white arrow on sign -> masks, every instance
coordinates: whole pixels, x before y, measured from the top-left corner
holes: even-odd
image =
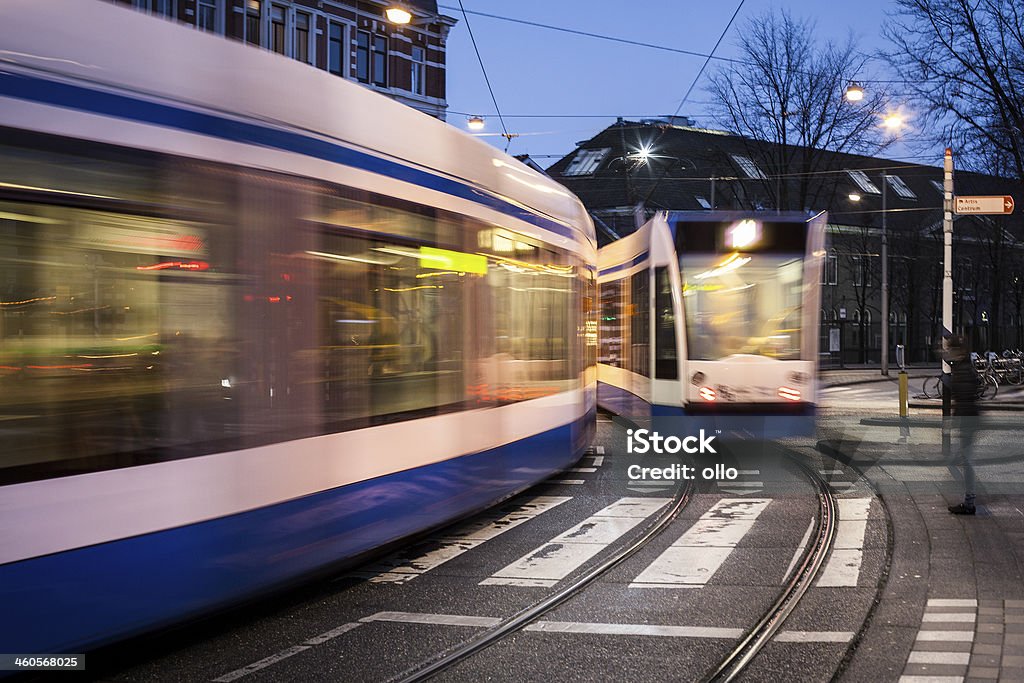
[[[956,196],[954,210],[958,215],[971,214],[1009,214],[1013,212],[1015,202],[1011,196]]]

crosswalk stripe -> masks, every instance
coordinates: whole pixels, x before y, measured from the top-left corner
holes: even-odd
[[[856,586],[863,558],[863,550],[868,514],[872,498],[842,498],[838,500],[839,510],[839,517],[833,549],[816,585],[822,587]]]
[[[484,519],[460,526],[455,532],[433,539],[441,543],[440,547],[413,557],[396,554],[363,571],[351,575],[366,578],[375,583],[404,583],[439,566],[529,520],[568,501],[572,497],[537,496],[518,504],[515,508],[499,518]]]
[[[509,585],[529,587],[553,586],[587,561],[669,502],[667,498],[622,498],[592,516],[523,556],[483,581],[479,585]]]
[[[631,588],[663,587],[668,588],[700,587],[706,584],[725,561],[745,534],[752,528],[757,518],[770,503],[770,499],[746,499],[726,498],[719,501],[653,562],[630,584]]]

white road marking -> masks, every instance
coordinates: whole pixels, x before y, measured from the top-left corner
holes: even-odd
[[[300,652],[311,649],[311,646],[298,645],[287,649],[217,678],[213,679],[214,683],[229,683],[256,671],[263,669]]]
[[[375,583],[405,583],[433,569],[495,537],[526,522],[543,513],[569,501],[572,497],[537,496],[518,504],[515,509],[499,518],[487,518],[460,526],[452,533],[439,536],[434,540],[442,543],[440,547],[414,557],[405,556],[399,553],[391,556],[363,571],[357,572],[350,575],[366,578]]]
[[[797,563],[807,546],[811,534],[815,525],[815,517],[812,515],[807,529],[801,541],[799,546],[796,550],[786,571],[783,576],[783,580],[787,579],[793,571]]]
[[[953,652],[923,652],[915,651],[910,653],[907,664],[927,664],[950,665],[968,665],[970,658],[970,652],[955,653]]]
[[[973,623],[977,620],[974,613],[949,613],[927,612],[923,615],[922,622],[960,622]]]
[[[849,391],[852,387],[844,386],[830,386],[823,389],[824,392],[836,392]]]
[[[976,599],[928,599],[927,606],[932,607],[977,607],[978,604]]]
[[[604,457],[606,457],[602,455],[592,456],[591,457],[593,461],[592,465],[595,467],[599,467],[603,465]]]
[[[494,626],[500,623],[501,619],[493,617],[489,617],[427,613],[397,612],[386,611],[377,613],[359,620],[364,623],[375,622],[391,622],[425,624],[456,626],[481,627],[485,628]]]
[[[573,485],[582,485],[586,483],[586,481],[581,479],[548,479],[545,483],[550,484]]]
[[[700,587],[706,584],[722,565],[741,539],[753,526],[757,518],[770,503],[770,499],[727,499],[719,501],[710,509],[652,563],[630,584],[631,588],[663,587],[668,588]]]
[[[958,630],[954,631],[919,631],[916,639],[922,641],[966,642],[973,642],[974,636],[973,630],[967,630],[963,631]]]
[[[743,630],[736,628],[697,627],[645,624],[629,624],[543,621],[526,626],[524,630],[531,631],[612,635],[628,635],[674,637],[709,638],[735,639],[743,636]]]
[[[360,624],[356,622],[348,623],[319,635],[306,640],[303,645],[313,646],[321,644],[358,627]]]
[[[571,468],[565,471],[571,472],[578,473],[592,473],[597,471],[595,467],[579,467],[575,468]]]
[[[781,631],[773,640],[777,642],[823,643],[847,643],[856,635],[852,632],[834,631],[809,631],[789,630],[787,631]]]
[[[523,630],[537,632],[670,637],[721,639],[735,639],[741,637],[745,631],[741,628],[647,624],[551,621],[542,620],[526,626]],[[500,624],[502,619],[494,617],[410,612],[379,612],[361,619],[359,623],[383,622],[408,623],[466,627],[489,628]],[[775,639],[782,642],[848,642],[855,635],[851,632],[811,631],[780,631]]]
[[[505,567],[483,581],[480,585],[552,586],[562,579],[669,502],[666,498],[622,498]]]
[[[605,453],[605,448],[602,446],[596,446],[595,448],[595,452],[596,452],[598,456],[603,456]]]
[[[863,558],[863,550],[868,514],[872,498],[846,498],[838,500],[839,510],[837,530],[832,552],[816,585],[822,587],[856,586]]]

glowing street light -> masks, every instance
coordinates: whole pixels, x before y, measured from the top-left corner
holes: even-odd
[[[401,25],[409,24],[412,19],[412,15],[406,8],[401,5],[392,5],[385,10],[385,14],[389,22]]]
[[[853,82],[848,85],[845,92],[845,96],[848,102],[858,102],[863,100],[864,96],[864,89],[860,84]]]
[[[480,116],[475,115],[468,117],[467,122],[467,127],[471,130],[477,131],[483,129],[485,124],[484,118]]]
[[[885,116],[883,120],[883,126],[891,132],[895,133],[897,131],[903,126],[904,120],[902,116],[896,113],[892,113]]]
[[[861,196],[859,193],[853,192],[848,195],[848,199],[853,202],[858,202],[861,200]]]

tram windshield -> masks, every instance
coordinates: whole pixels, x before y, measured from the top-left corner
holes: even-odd
[[[734,253],[705,253],[683,255],[680,260],[686,321],[688,354],[691,360],[717,360],[736,354],[752,354],[784,360],[800,359],[801,346],[801,308],[803,259],[797,254]]]

